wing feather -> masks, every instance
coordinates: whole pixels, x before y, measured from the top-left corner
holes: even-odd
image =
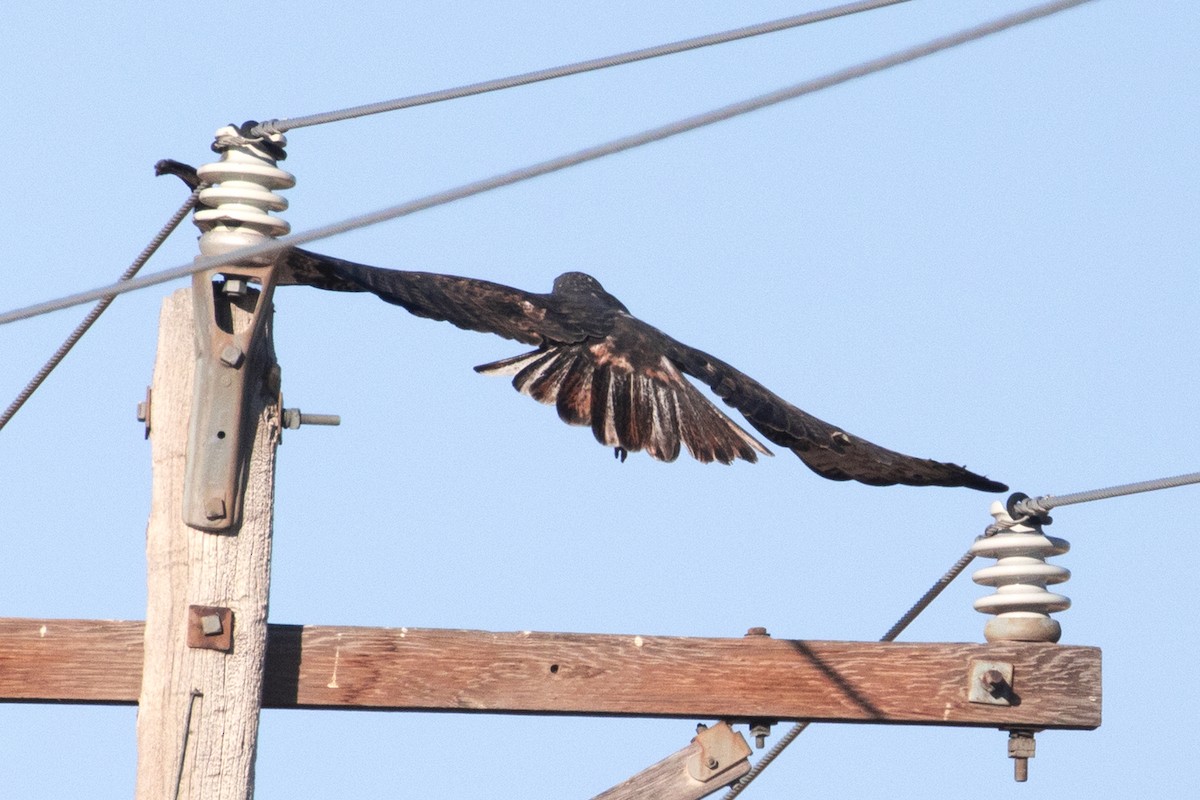
[[[562,420],[570,424],[589,426],[598,443],[632,452],[645,451],[657,460],[674,461],[684,446],[700,462],[718,461],[728,464],[739,458],[752,462],[769,451],[714,406],[665,359],[660,359],[656,370],[637,370],[625,352],[614,352],[611,339],[599,343],[543,347],[524,354],[475,367],[480,373],[513,376],[512,383],[517,390],[545,404],[555,405]]]
[[[532,293],[484,280],[425,272],[395,270],[369,266],[297,249],[290,254],[285,269],[285,281],[303,282],[326,289],[370,292],[387,302],[400,306],[417,316],[448,322],[468,330],[491,333],[527,344],[579,342],[606,333],[609,322],[601,310],[575,306],[566,307],[555,295]]]
[[[668,357],[685,372],[706,384],[729,405],[739,410],[751,425],[771,442],[790,449],[817,474],[832,480],[855,480],[866,484],[882,486],[898,484],[914,485],[963,486],[989,492],[1005,492],[1008,486],[972,472],[959,465],[906,455],[877,445],[853,435],[794,406],[739,370],[708,354],[662,335],[671,343],[667,347]]]

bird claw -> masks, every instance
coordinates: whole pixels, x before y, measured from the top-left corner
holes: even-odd
[[[628,451],[624,447],[618,446],[614,448],[614,457],[618,459],[620,462],[624,463],[628,455]]]

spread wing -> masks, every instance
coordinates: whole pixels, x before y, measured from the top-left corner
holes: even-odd
[[[671,339],[666,349],[668,356],[680,369],[702,381],[729,405],[735,408],[769,441],[790,449],[817,474],[832,480],[855,480],[869,485],[962,486],[989,492],[1005,492],[1008,486],[972,472],[959,465],[910,456],[876,445],[819,419],[789,403],[734,367],[698,350]]]
[[[560,293],[536,294],[478,279],[372,267],[295,249],[286,262],[280,284],[299,283],[340,291],[367,291],[414,314],[539,346],[532,352],[475,368],[482,373],[512,375],[515,388],[541,402],[555,405],[561,419],[571,424],[589,426],[598,442],[628,451],[644,450],[658,460],[673,461],[684,446],[699,461],[729,463],[738,458],[753,462],[769,451],[707,400],[683,375],[687,373],[706,384],[769,441],[792,450],[811,470],[831,480],[853,480],[872,485],[963,486],[990,492],[1005,491],[1007,487],[957,465],[904,455],[854,436],[799,409],[727,363],[680,342],[630,315],[590,277],[574,274],[599,290],[599,294]]]
[[[463,329],[491,333],[528,344],[541,344],[548,341],[570,343],[605,334],[610,322],[603,313],[587,313],[587,309],[567,308],[552,295],[533,293],[483,280],[424,272],[393,270],[363,265],[295,248],[286,260],[279,281],[280,285],[302,284],[335,291],[367,291],[418,316],[451,323]]]

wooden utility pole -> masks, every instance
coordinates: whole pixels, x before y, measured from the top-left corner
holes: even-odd
[[[729,725],[747,722],[760,731],[771,721],[815,721],[996,727],[1011,731],[1009,750],[1022,780],[1035,729],[1091,729],[1100,725],[1101,669],[1099,649],[1056,645],[1057,636],[1024,636],[1058,626],[1027,624],[1030,614],[1060,610],[1068,600],[1043,591],[1050,574],[1036,556],[1065,552],[1065,542],[1009,530],[1000,550],[1021,562],[990,571],[984,583],[1001,587],[980,609],[1011,618],[989,644],[776,641],[757,628],[745,637],[724,638],[267,625],[276,444],[283,421],[271,333],[274,271],[270,263],[252,262],[206,270],[164,302],[152,389],[145,410],[153,464],[152,511],[147,529],[148,605],[146,621],[0,619],[0,700],[138,704],[138,800],[250,800],[253,789],[260,707],[655,717],[719,720],[684,748],[601,795],[598,800],[652,796],[670,800],[695,800],[748,772],[749,746]],[[196,213],[204,255],[219,255],[287,232],[287,224],[267,213],[287,206],[270,190],[292,186],[294,178],[274,165],[282,155],[283,137],[251,141],[246,130],[218,130],[219,163],[202,166],[194,179],[216,186]]]
[[[278,388],[269,317],[264,323],[259,352],[238,367],[248,370],[245,414],[250,421],[241,444],[250,451],[240,525],[226,533],[203,532],[184,523],[183,500],[196,353],[192,289],[184,289],[164,300],[147,424],[152,446],[153,478],[151,514],[147,529],[148,603],[137,730],[139,750],[136,797],[140,800],[171,798],[251,798],[266,648],[275,456],[279,430]],[[258,293],[253,290],[228,302],[232,331],[245,328]],[[213,291],[212,286],[199,285],[198,291]]]

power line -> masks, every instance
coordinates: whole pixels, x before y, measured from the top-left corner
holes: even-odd
[[[1025,498],[1015,504],[1013,516],[1031,515],[1035,516],[1043,514],[1056,507],[1158,490],[1192,484],[1200,483],[1200,471],[1182,475],[1074,493],[1060,496],[1044,495],[1037,498]]]
[[[9,421],[39,387],[114,300],[116,295],[105,295],[91,310],[35,375],[0,416],[0,429],[4,428]],[[119,278],[119,282],[124,282],[134,277],[141,268],[194,207],[198,199],[203,183],[187,199]]]
[[[482,82],[334,111],[287,119],[262,122],[251,128],[249,136],[262,136],[296,129],[475,95],[636,62],[789,29],[901,3],[909,0],[866,0],[718,33],[693,38],[605,57],[597,58]]]
[[[273,255],[292,247],[405,216],[674,136],[875,73],[1081,5],[1092,0],[1059,0],[992,20],[980,25],[804,82],[652,129],[383,209],[277,239],[231,251],[221,256],[201,257],[190,263],[147,276],[78,293],[0,314],[0,325],[25,319],[113,295],[126,293],[238,262]]]
[[[1079,492],[1058,496],[1045,494],[1034,499],[1022,494],[1016,494],[1009,498],[1009,518],[995,522],[985,530],[985,535],[990,536],[1033,520],[1046,524],[1050,521],[1048,512],[1056,507],[1100,500],[1200,483],[1200,471],[1181,475]]]

